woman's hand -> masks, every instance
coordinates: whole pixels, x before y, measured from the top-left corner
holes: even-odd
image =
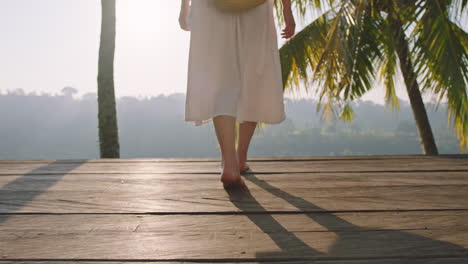
[[[181,3],[181,7],[179,17],[179,24],[182,29],[186,31],[190,31],[188,20],[190,9],[190,0],[182,0]]]
[[[286,26],[281,35],[284,39],[288,39],[292,37],[295,33],[295,30],[296,26],[294,17],[292,12],[291,5],[291,1],[289,0],[282,0],[283,6],[283,15],[285,22]]]

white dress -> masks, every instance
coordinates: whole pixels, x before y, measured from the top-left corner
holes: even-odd
[[[250,121],[263,122],[269,124],[276,124],[282,122],[286,117],[284,109],[282,79],[277,36],[273,12],[273,0],[268,0],[259,7],[238,13],[225,13],[215,8],[213,0],[192,0],[190,14],[188,19],[190,28],[190,47],[185,108],[185,121],[193,122],[197,126],[207,123],[214,117],[220,115],[229,115],[235,117],[237,122]]]

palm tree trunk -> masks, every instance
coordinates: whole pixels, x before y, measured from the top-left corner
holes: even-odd
[[[399,19],[390,15],[390,22],[393,34],[393,39],[396,45],[397,54],[399,58],[400,62],[401,71],[404,79],[417,127],[424,155],[438,155],[438,151],[423,100],[421,94],[412,62],[409,55],[409,48],[407,40],[406,40],[402,23]]]
[[[120,156],[116,108],[114,86],[114,61],[115,45],[116,23],[116,0],[101,0],[102,15],[100,47],[99,51],[98,74],[98,108],[99,132],[100,154],[101,158],[119,158]]]

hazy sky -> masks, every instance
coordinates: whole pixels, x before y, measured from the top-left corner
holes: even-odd
[[[44,92],[56,94],[65,86],[72,86],[80,91],[79,96],[88,92],[97,92],[97,65],[99,42],[101,12],[99,0],[0,0],[0,31],[1,35],[0,48],[0,93],[21,88],[27,92]],[[179,0],[117,0],[117,31],[115,65],[115,77],[116,93],[118,97],[130,95],[135,96],[154,96],[179,92],[186,93],[186,76],[190,33],[180,30],[178,24]],[[372,93],[363,97],[381,103],[384,98],[384,91],[376,88]],[[287,98],[310,97],[304,93],[299,95],[284,94]],[[398,93],[399,97],[406,99],[405,92],[400,89]]]

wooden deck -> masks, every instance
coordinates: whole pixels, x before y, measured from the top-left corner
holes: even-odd
[[[468,263],[468,155],[433,156],[410,156],[323,157],[297,158],[253,158],[248,162],[253,171],[245,176],[248,190],[225,192],[219,179],[220,171],[218,159],[131,159],[0,161],[0,263],[129,263],[140,262],[173,263],[287,263],[376,264],[405,263],[418,264],[451,263]]]

